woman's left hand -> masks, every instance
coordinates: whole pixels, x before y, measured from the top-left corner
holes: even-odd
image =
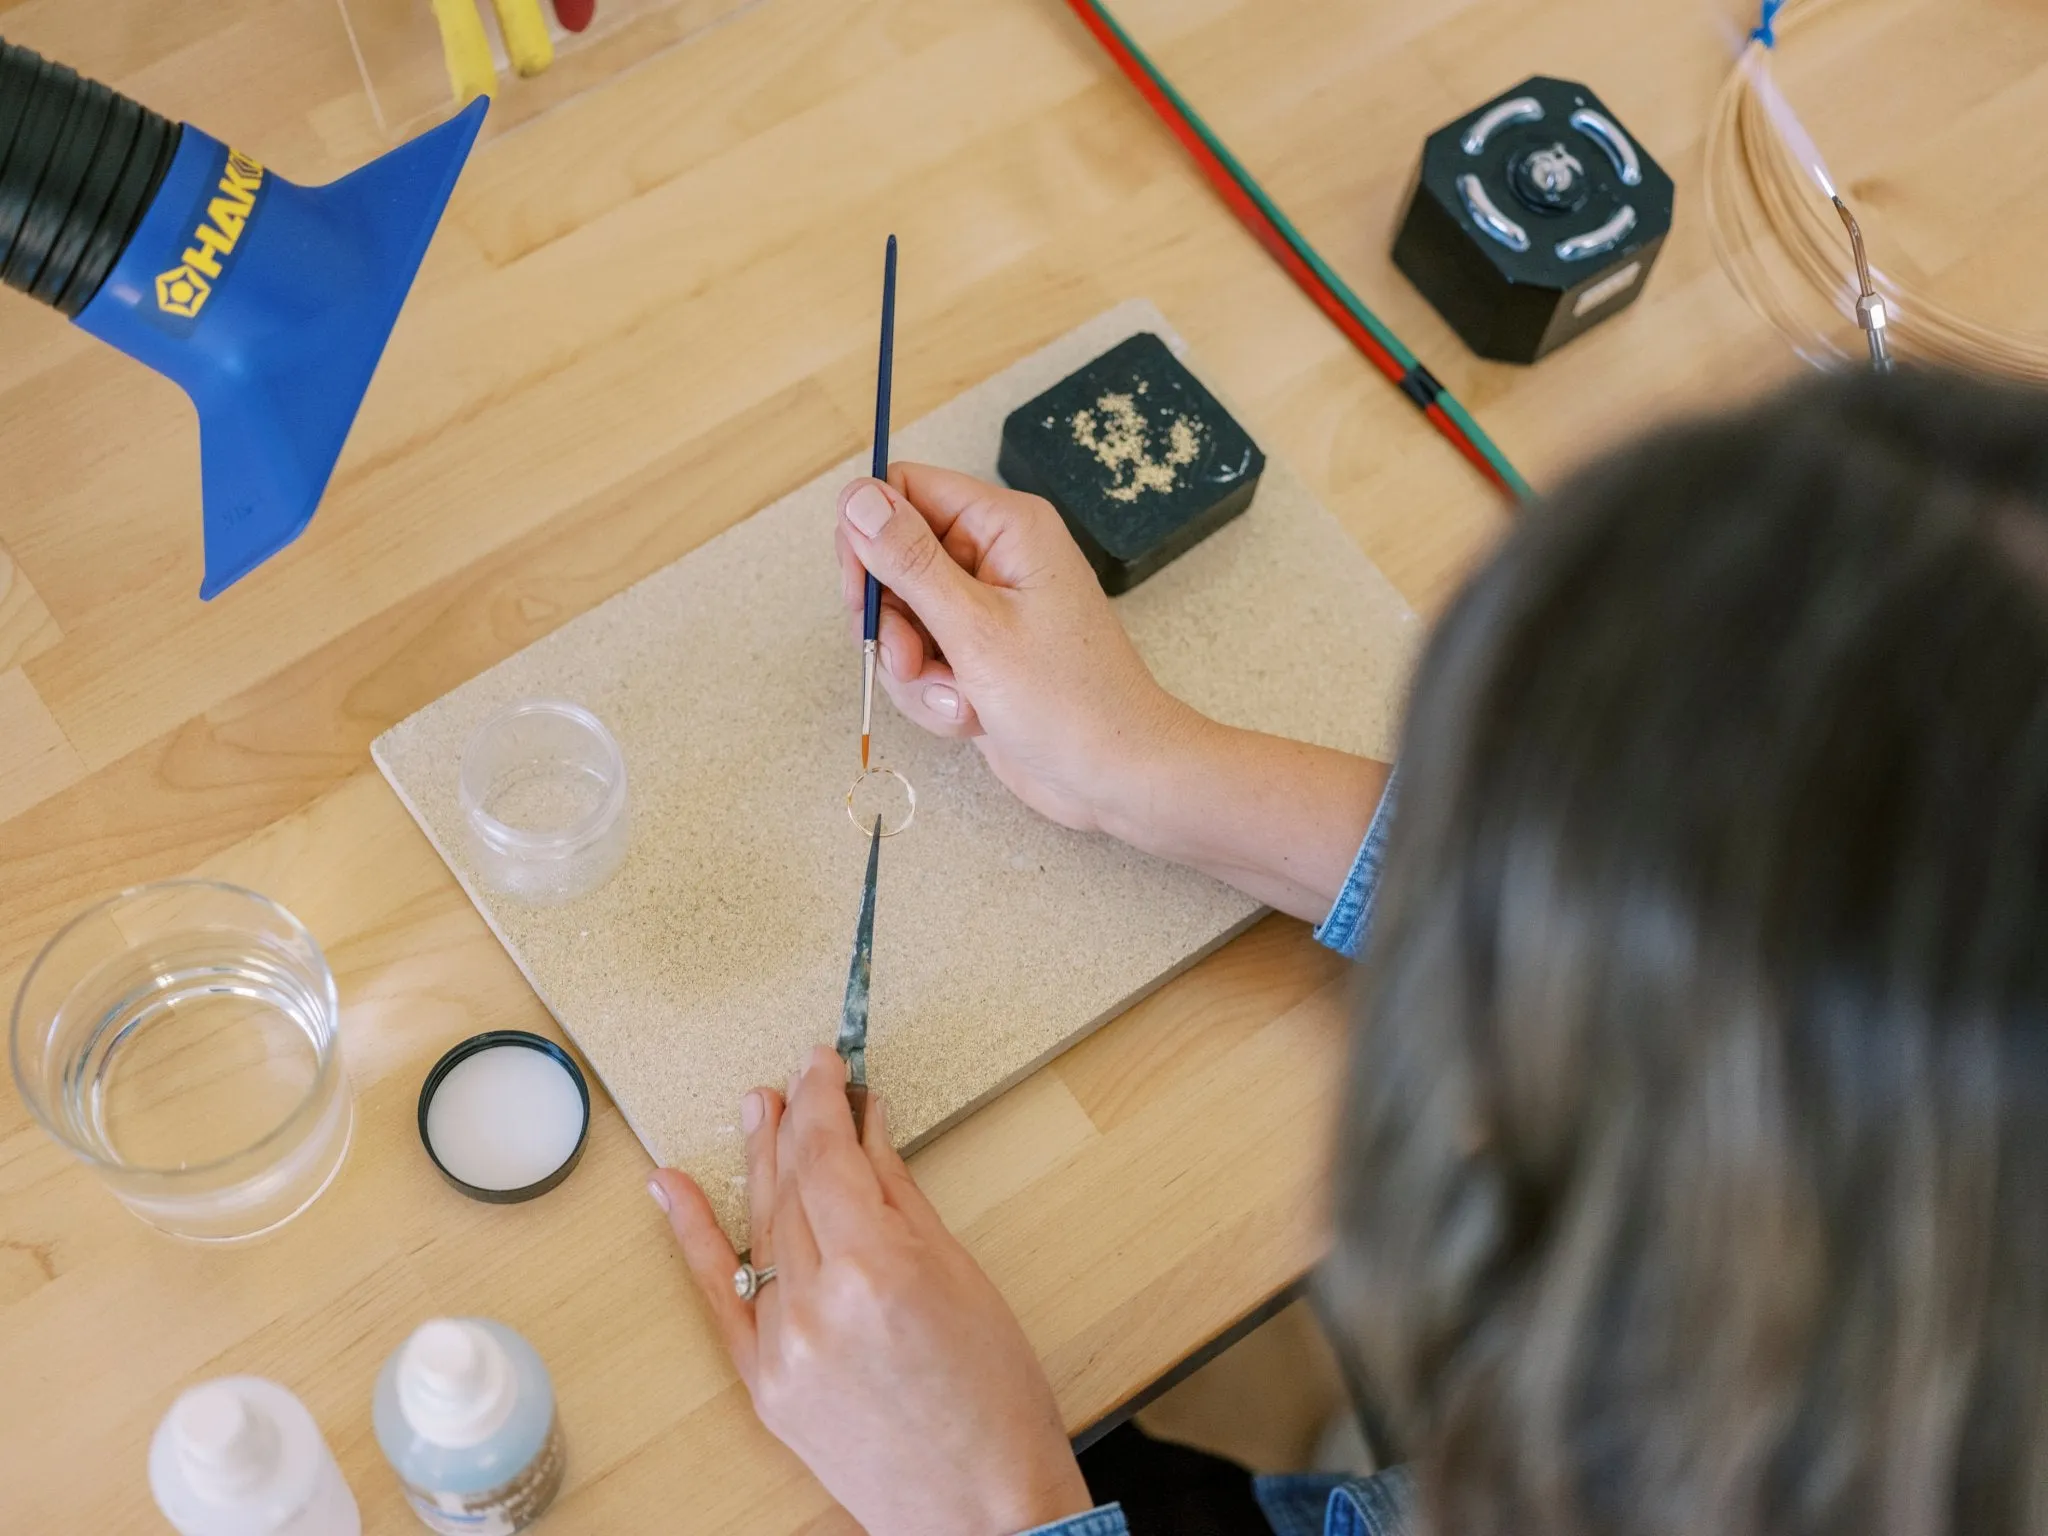
[[[650,1187],[670,1224],[764,1425],[794,1451],[871,1536],[1006,1536],[1083,1512],[1092,1506],[1044,1371],[1012,1312],[982,1270],[945,1227],[890,1144],[884,1102],[871,1095],[863,1139],[855,1136],[840,1057],[820,1046],[785,1099],[771,1089],[754,1089],[744,1101],[754,1265],[777,1267],[752,1304],[739,1300],[732,1281],[739,1262],[700,1189],[680,1171],[659,1170]]]

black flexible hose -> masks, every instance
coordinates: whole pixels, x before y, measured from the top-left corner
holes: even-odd
[[[102,85],[0,38],[0,281],[74,317],[94,296],[133,236],[174,157],[183,128]]]

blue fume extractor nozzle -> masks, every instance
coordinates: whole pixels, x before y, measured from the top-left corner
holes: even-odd
[[[0,280],[65,313],[80,327],[180,385],[200,419],[204,547],[203,598],[211,598],[297,537],[319,504],[357,411],[489,105],[481,98],[448,121],[328,186],[301,187],[189,125],[173,124],[122,95],[0,38]]]

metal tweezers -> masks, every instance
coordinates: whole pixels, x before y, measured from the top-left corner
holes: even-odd
[[[873,832],[836,1049],[848,1067],[847,1093],[857,1137],[863,1135],[868,1095],[865,1052],[868,1032],[874,920],[882,820],[878,815]]]

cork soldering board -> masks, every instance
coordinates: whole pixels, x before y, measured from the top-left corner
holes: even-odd
[[[375,760],[655,1159],[696,1175],[730,1233],[745,1241],[744,1165],[737,1104],[747,1087],[778,1082],[837,1027],[867,850],[842,801],[857,766],[858,644],[849,639],[833,545],[837,492],[865,463],[851,459],[403,721],[374,743]],[[971,744],[928,738],[877,699],[876,757],[910,777],[920,793],[915,826],[883,844],[875,930],[869,1078],[889,1100],[893,1135],[909,1147],[968,1113],[1246,927],[1262,909],[1237,891],[1099,836],[1070,833],[1029,812],[996,782]],[[1115,604],[1139,649],[1165,686],[1214,718],[1385,758],[1420,630],[1416,616],[1283,461],[1272,458],[1251,509]],[[474,729],[502,705],[532,697],[570,698],[598,714],[620,741],[628,766],[633,834],[624,865],[605,887],[560,907],[533,907],[485,889],[467,860],[456,790],[460,756]],[[1134,301],[1102,315],[895,434],[895,458],[943,464],[993,480],[1004,416],[1122,339],[1152,329],[1201,372],[1153,306]]]

